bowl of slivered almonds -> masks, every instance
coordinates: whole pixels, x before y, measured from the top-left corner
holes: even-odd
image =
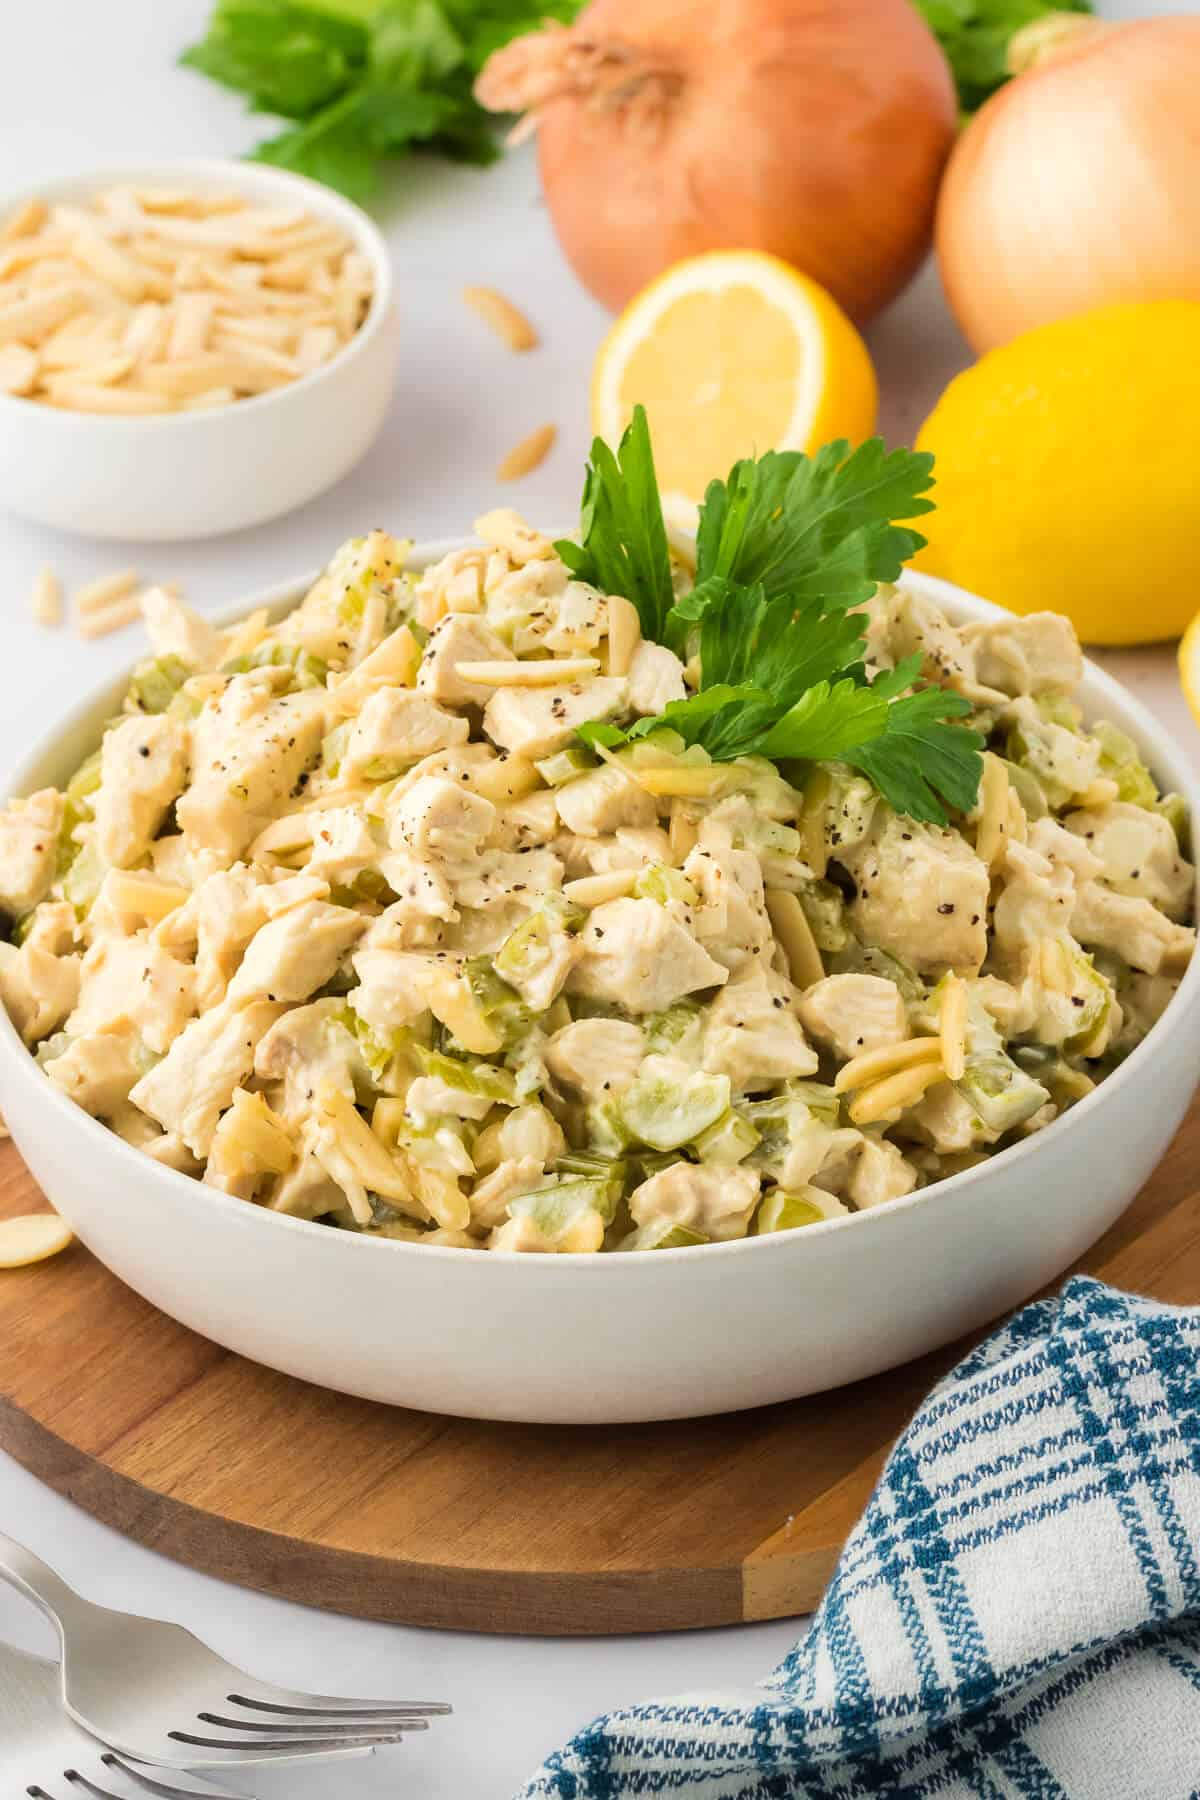
[[[344,475],[374,441],[387,411],[399,344],[387,247],[363,211],[318,184],[270,167],[195,160],[111,170],[39,184],[0,204],[0,504],[41,522],[99,537],[153,541],[206,536],[263,522],[309,500]]]

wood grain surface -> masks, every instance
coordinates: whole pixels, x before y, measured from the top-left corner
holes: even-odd
[[[300,1602],[380,1620],[521,1634],[595,1634],[699,1627],[800,1614],[814,1606],[893,1441],[923,1393],[965,1348],[961,1343],[893,1372],[820,1397],[708,1420],[597,1429],[490,1424],[396,1410],[318,1389],[245,1361],[192,1334],[135,1296],[79,1246],[39,1266],[0,1274],[0,1445],[53,1488],[137,1541],[214,1575]],[[1175,1302],[1200,1301],[1200,1103],[1196,1103],[1154,1179],[1079,1266],[1123,1287]],[[0,1217],[45,1205],[11,1144],[0,1149]]]

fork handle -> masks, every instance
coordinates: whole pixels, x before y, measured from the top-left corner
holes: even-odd
[[[55,1626],[62,1638],[65,1617],[82,1605],[80,1598],[61,1578],[57,1573],[25,1546],[0,1532],[0,1579],[34,1603]]]

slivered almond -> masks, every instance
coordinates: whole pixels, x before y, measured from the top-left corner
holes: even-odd
[[[465,680],[491,686],[540,688],[562,686],[589,679],[599,673],[601,663],[594,657],[578,657],[533,661],[462,661],[455,665],[457,674]]]
[[[164,345],[169,328],[169,316],[164,306],[158,301],[148,301],[140,304],[130,316],[121,339],[122,347],[137,363],[148,359],[160,353]]]
[[[96,385],[65,376],[56,379],[46,392],[50,404],[70,410],[117,415],[136,415],[159,414],[171,410],[168,397],[143,390]]]
[[[462,300],[513,350],[519,352],[537,347],[540,341],[538,333],[525,314],[497,290],[484,286],[467,285],[462,291]]]
[[[77,589],[73,597],[76,612],[83,615],[102,609],[133,591],[140,579],[138,571],[134,568],[129,567],[95,579]]]
[[[0,343],[18,339],[35,345],[53,329],[88,306],[88,293],[81,283],[65,283],[30,296],[0,306]]]
[[[638,878],[638,870],[628,869],[607,872],[577,879],[564,884],[562,891],[566,898],[586,908],[590,909],[617,898],[623,897],[631,893]]]
[[[104,882],[106,896],[118,911],[146,919],[149,923],[157,923],[184,904],[190,896],[190,891],[184,887],[135,872],[110,870]]]
[[[122,628],[141,617],[139,598],[134,593],[125,598],[117,601],[104,608],[90,612],[79,619],[76,626],[77,636],[89,641]]]
[[[543,462],[555,443],[557,435],[557,426],[548,423],[538,428],[512,448],[502,459],[496,470],[496,478],[501,481],[510,481],[519,479],[536,469]]]
[[[329,360],[337,350],[339,343],[338,335],[332,326],[314,326],[306,329],[300,337],[295,359],[302,371],[309,372]]]
[[[161,275],[145,267],[95,230],[80,230],[71,247],[73,258],[105,282],[130,303],[139,303],[151,293],[163,299],[170,290]]]
[[[942,1064],[942,1046],[938,1036],[910,1039],[863,1053],[844,1064],[835,1077],[834,1088],[837,1093],[864,1089],[905,1070],[931,1063]]]
[[[15,395],[27,395],[32,391],[38,375],[39,361],[38,351],[18,343],[10,343],[0,348],[0,391]]]
[[[65,1221],[54,1212],[15,1216],[0,1222],[0,1268],[15,1269],[38,1263],[59,1253],[73,1243],[73,1233]]]
[[[9,216],[0,229],[0,241],[9,241],[34,233],[44,224],[48,216],[45,204],[40,198],[31,197],[20,204]]]
[[[62,620],[62,598],[61,587],[52,569],[44,565],[35,580],[31,596],[31,611],[36,622],[47,627],[57,626]]]
[[[769,888],[765,891],[765,904],[773,932],[786,957],[792,981],[797,988],[804,990],[823,978],[825,972],[821,956],[806,915],[797,896],[789,890]]]
[[[922,1098],[929,1087],[945,1078],[939,1061],[910,1067],[861,1090],[848,1110],[852,1122],[860,1126],[876,1122],[902,1112]]]
[[[71,377],[87,385],[108,387],[120,382],[133,370],[134,358],[126,353],[113,356],[81,363],[71,371]]]
[[[948,1080],[961,1081],[966,1065],[966,1031],[968,1016],[968,998],[966,986],[961,977],[951,973],[945,978],[939,1014],[939,1037],[942,1061]]]
[[[200,411],[209,410],[234,404],[238,397],[235,389],[227,386],[208,389],[188,397],[180,402],[180,409],[184,411]]]
[[[713,765],[707,766],[669,766],[627,770],[631,777],[644,791],[657,797],[706,797],[718,795],[727,789],[736,778],[727,768]]]
[[[206,348],[214,317],[215,297],[209,292],[187,292],[179,296],[173,303],[173,315],[167,336],[166,355],[168,360],[188,358],[203,352]]]
[[[641,640],[640,620],[637,610],[629,600],[621,596],[610,596],[607,601],[608,637],[608,673],[614,676],[623,676],[628,674],[635,652]]]

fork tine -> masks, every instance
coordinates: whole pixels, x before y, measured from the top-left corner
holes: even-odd
[[[372,1719],[379,1717],[406,1716],[414,1713],[431,1716],[450,1715],[454,1708],[447,1702],[418,1700],[397,1702],[315,1694],[278,1689],[271,1691],[272,1699],[239,1692],[225,1696],[228,1702],[270,1713],[314,1716],[347,1714]]]
[[[202,1711],[197,1717],[203,1723],[239,1732],[273,1733],[293,1740],[310,1738],[318,1731],[326,1735],[360,1737],[367,1735],[391,1741],[406,1732],[429,1729],[429,1720],[421,1717],[370,1725],[349,1718],[345,1723],[329,1719],[315,1720],[310,1724],[234,1718]]]
[[[238,1693],[225,1696],[228,1703],[279,1717],[296,1717],[318,1721],[338,1719],[359,1719],[373,1724],[379,1721],[446,1715],[452,1712],[452,1706],[443,1702],[410,1701],[391,1703],[380,1701],[345,1699],[335,1700],[320,1696],[294,1696],[292,1704],[270,1701]]]
[[[169,1740],[184,1747],[237,1753],[241,1761],[243,1753],[261,1753],[262,1760],[266,1760],[268,1753],[285,1753],[295,1758],[320,1755],[336,1750],[369,1749],[404,1741],[400,1733],[343,1736],[237,1739],[227,1734],[220,1736],[205,1736],[195,1733],[173,1731],[168,1734]],[[246,1760],[255,1760],[247,1754]]]
[[[156,1768],[152,1771],[135,1765],[111,1752],[106,1752],[101,1759],[104,1764],[120,1771],[126,1778],[147,1794],[161,1797],[161,1800],[251,1800],[244,1794],[236,1794],[205,1779],[193,1778],[178,1772]]]

